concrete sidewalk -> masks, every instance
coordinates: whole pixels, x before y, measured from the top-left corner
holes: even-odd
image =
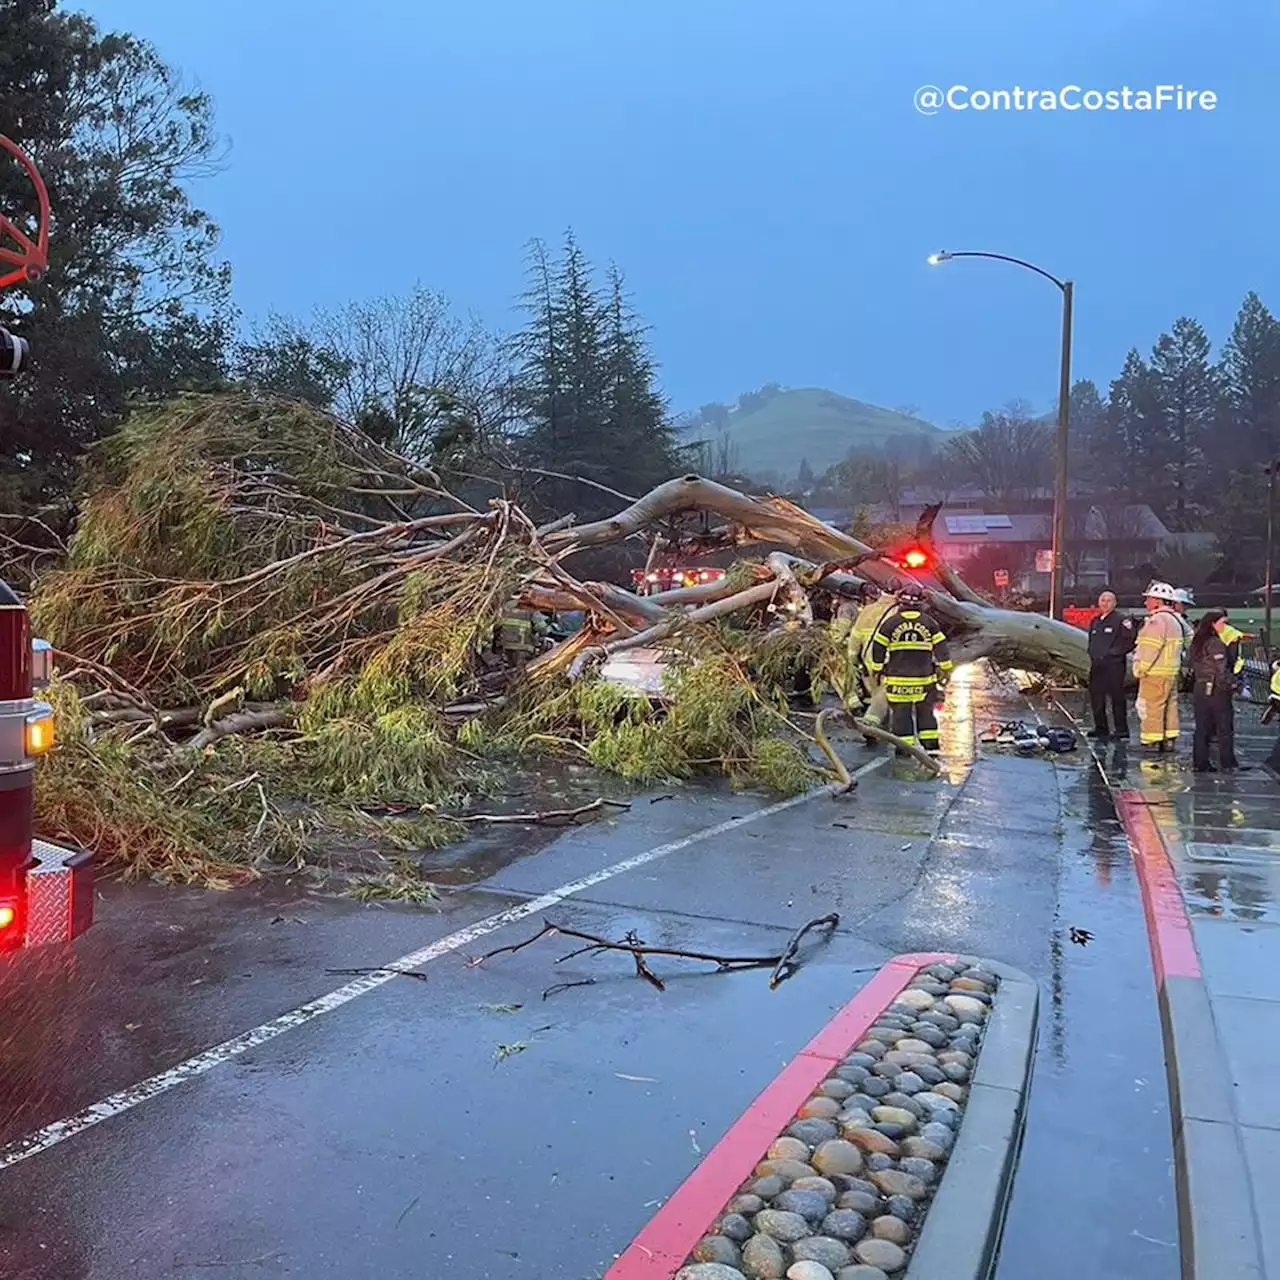
[[[1177,1153],[1184,1275],[1216,1280],[1239,1276],[1280,1278],[1280,1093],[1273,1073],[1280,1056],[1280,874],[1280,781],[1259,765],[1274,741],[1274,729],[1263,729],[1246,707],[1237,734],[1237,754],[1255,767],[1241,774],[1196,775],[1189,769],[1189,726],[1184,730],[1181,757],[1169,762],[1144,758],[1133,746],[1112,742],[1094,752],[1116,796],[1143,880],[1167,1045]]]

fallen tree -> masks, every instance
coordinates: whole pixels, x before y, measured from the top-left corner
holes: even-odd
[[[51,567],[43,549],[30,602],[37,628],[57,646],[62,742],[39,781],[39,821],[47,834],[99,849],[141,875],[229,880],[265,865],[302,859],[320,829],[337,827],[411,848],[455,838],[473,824],[473,798],[502,790],[495,766],[543,752],[568,752],[634,780],[690,777],[705,770],[786,792],[827,780],[817,742],[791,715],[787,685],[801,669],[820,679],[846,660],[826,628],[811,626],[813,593],[868,581],[891,590],[905,575],[876,551],[781,498],[751,496],[693,475],[666,482],[607,519],[578,525],[567,512],[537,525],[510,489],[496,483],[488,499],[459,497],[429,465],[398,455],[341,420],[301,404],[234,395],[191,398],[137,413],[89,459],[72,537]],[[1083,633],[1041,617],[992,608],[952,574],[929,597],[959,662],[983,658],[1030,670],[1087,673]],[[655,547],[737,548],[744,553],[723,580],[646,597],[574,575],[583,552],[635,538],[638,562]],[[505,660],[493,640],[504,612],[513,607],[583,611],[583,628],[525,665]],[[608,655],[659,643],[671,656],[668,698],[659,706],[600,681],[595,670]],[[374,817],[379,805],[413,816]]]

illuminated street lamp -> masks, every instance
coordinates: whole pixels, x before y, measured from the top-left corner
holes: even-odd
[[[1014,264],[1046,278],[1059,288],[1063,297],[1060,381],[1052,536],[1052,562],[1050,582],[1049,613],[1051,617],[1058,617],[1061,605],[1062,558],[1064,550],[1067,501],[1070,370],[1073,306],[1073,281],[1060,279],[1034,264],[1002,254],[972,251],[940,251],[929,256],[927,261],[932,267],[956,258],[985,258]]]

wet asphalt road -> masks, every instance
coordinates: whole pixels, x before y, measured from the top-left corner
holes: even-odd
[[[885,958],[906,950],[952,950],[989,956],[1028,970],[1043,986],[1041,1030],[1028,1127],[1000,1262],[999,1280],[1173,1280],[1178,1272],[1163,1061],[1141,908],[1124,841],[1103,781],[1088,759],[973,758],[974,726],[1029,710],[961,685],[948,706],[949,779],[920,783],[894,763],[864,778],[854,798],[819,797],[653,858],[426,964],[426,981],[401,977],[0,1172],[0,1274],[7,1280],[427,1278],[594,1280],[763,1086]],[[703,788],[679,788],[512,861],[447,899],[441,912],[367,908],[278,886],[228,895],[139,887],[107,890],[96,927],[69,953],[31,955],[0,973],[0,1143],[11,1142],[345,983],[325,970],[381,965],[536,896],[763,806],[762,799]],[[472,968],[464,957],[523,940],[547,917],[591,932],[719,953],[775,952],[804,920],[835,910],[842,926],[793,978],[771,993],[766,970],[715,974],[677,960],[652,961],[668,986],[657,992],[618,954],[555,961],[572,947],[552,938]],[[1072,925],[1096,935],[1086,948],[1067,940]],[[594,980],[542,998],[549,986]],[[851,744],[854,765],[872,757]]]

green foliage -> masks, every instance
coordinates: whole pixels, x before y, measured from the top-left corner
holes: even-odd
[[[186,90],[150,44],[126,34],[105,34],[84,14],[65,12],[51,0],[7,0],[0,4],[0,131],[29,151],[46,180],[56,223],[50,242],[50,269],[40,282],[0,294],[0,320],[29,338],[37,367],[35,375],[0,387],[0,473],[7,479],[0,500],[12,507],[58,495],[71,480],[78,453],[118,422],[131,395],[172,395],[178,388],[208,388],[220,384],[230,328],[229,269],[216,260],[217,226],[188,199],[186,184],[213,168],[220,156],[209,97]],[[24,173],[7,159],[0,166],[0,210],[21,225],[34,210],[34,195]]]

